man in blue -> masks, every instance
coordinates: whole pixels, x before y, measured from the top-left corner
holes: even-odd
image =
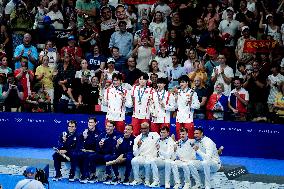
[[[27,33],[24,35],[23,44],[17,46],[14,52],[14,58],[16,62],[15,63],[15,69],[17,69],[21,67],[20,61],[22,57],[23,56],[29,57],[28,58],[28,69],[30,70],[34,70],[34,68],[37,62],[38,58],[38,53],[36,47],[35,48],[32,44],[31,46],[31,39],[32,39],[30,34],[28,33]]]
[[[97,164],[104,164],[107,162],[116,158],[116,149],[117,141],[121,136],[120,132],[114,131],[115,127],[114,123],[110,121],[109,120],[106,124],[106,132],[101,134],[99,137],[99,141],[98,146],[97,153],[90,155],[89,158],[91,170],[91,174],[92,176],[90,180],[93,182],[97,179],[96,174],[96,168]],[[110,183],[112,179],[111,174],[111,168],[110,166],[106,166],[106,175],[105,179],[106,183]],[[120,179],[117,176],[114,180],[114,182]]]
[[[167,76],[169,81],[169,85],[168,88],[171,89],[172,89],[178,86],[179,85],[178,80],[181,76],[185,74],[185,69],[179,65],[179,62],[177,54],[174,53],[171,57],[172,57],[172,61],[173,65],[172,67],[168,67],[167,70]]]
[[[135,137],[132,135],[133,131],[133,126],[131,125],[127,125],[125,128],[124,132],[124,136],[119,138],[117,141],[116,148],[116,159],[113,160],[105,163],[107,166],[112,165],[113,171],[117,179],[117,180],[114,179],[115,182],[112,183],[115,184],[120,181],[119,180],[118,164],[124,163],[126,167],[124,176],[124,180],[123,183],[127,185],[129,184],[129,178],[131,171],[132,168],[131,161],[134,156],[133,153],[133,146]]]
[[[80,182],[82,183],[86,183],[88,182],[87,178],[89,178],[89,172],[90,174],[89,165],[90,161],[89,160],[89,156],[93,154],[97,151],[98,145],[98,141],[100,133],[96,130],[97,121],[95,117],[90,117],[88,120],[88,128],[84,130],[84,131],[79,137],[79,139],[77,147],[77,151],[73,159],[74,159],[73,162],[71,158],[71,168],[69,177],[69,181],[73,182],[74,178],[75,172],[77,165],[81,165],[81,175]]]
[[[62,179],[61,170],[60,172],[61,166],[61,162],[63,162],[70,161],[72,158],[74,154],[76,147],[78,139],[78,136],[76,130],[77,126],[77,122],[74,120],[70,120],[68,123],[68,130],[60,135],[57,148],[53,148],[57,150],[53,155],[54,165],[56,173],[56,174],[55,178],[51,179],[54,181],[57,181]],[[70,170],[70,172],[74,172],[74,170]]]

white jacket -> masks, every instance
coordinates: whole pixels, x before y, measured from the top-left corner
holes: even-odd
[[[175,99],[173,95],[169,92],[165,90],[164,90],[160,92],[156,91],[152,93],[152,98],[150,106],[150,109],[152,117],[152,122],[155,123],[170,123],[170,117],[171,111],[174,111],[175,109]],[[163,108],[162,108],[159,102],[161,99],[162,103],[166,106]]]
[[[134,141],[133,149],[133,153],[135,157],[139,156],[143,156],[148,158],[152,158],[157,157],[157,150],[156,145],[157,141],[160,137],[158,133],[156,132],[149,132],[147,137],[142,137],[142,133],[135,138]],[[142,140],[142,144],[138,149],[138,141]]]
[[[176,105],[178,110],[177,111],[176,122],[181,123],[192,123],[193,121],[193,117],[194,109],[199,109],[200,107],[200,102],[199,102],[197,94],[192,89],[188,88],[184,91],[180,89],[178,91],[177,97],[177,101]],[[191,106],[187,103],[192,96],[192,101]]]
[[[187,139],[185,143],[181,138],[178,142],[177,140],[177,149],[175,153],[175,159],[187,162],[191,160],[195,160],[196,158],[196,153],[192,146],[193,146],[194,143],[194,139]]]
[[[103,104],[107,106],[107,112],[106,119],[110,120],[111,121],[124,121],[125,119],[125,109],[126,111],[125,103],[122,102],[123,97],[124,95],[127,100],[127,97],[129,94],[128,90],[127,90],[121,86],[117,88],[113,87],[110,87],[105,90],[104,95]]]
[[[176,143],[175,142],[171,137],[169,137],[163,140],[159,139],[158,140],[156,144],[156,147],[159,146],[158,153],[158,157],[164,159],[174,159],[175,157],[173,156],[174,152],[174,148]]]
[[[133,107],[133,117],[139,119],[150,119],[150,111],[149,109],[152,90],[153,89],[149,87],[141,88],[140,87],[135,85],[136,86],[133,86],[129,96],[129,98],[128,102],[130,102],[131,103],[127,103],[127,107]]]
[[[199,149],[196,152],[197,154],[201,156],[202,160],[213,161],[216,163],[221,163],[216,146],[216,144],[209,138],[205,136],[200,141],[195,144],[198,145]]]

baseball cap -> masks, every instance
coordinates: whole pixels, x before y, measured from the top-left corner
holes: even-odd
[[[267,16],[266,14],[266,19],[270,18],[268,17],[273,17],[273,15],[272,14],[268,14]]]
[[[27,175],[28,174],[35,174],[36,172],[36,168],[31,166],[30,166],[28,167],[27,167],[25,171]]]
[[[51,18],[49,16],[45,16],[43,19],[43,22],[46,23],[51,23]]]
[[[70,35],[68,38],[68,40],[75,40],[75,36],[74,35]]]
[[[208,48],[207,47],[206,52],[209,56],[214,56],[218,53],[217,52],[215,48]]]
[[[248,31],[249,29],[249,27],[247,26],[243,26],[241,29],[242,32],[247,29]]]
[[[229,10],[233,12],[234,12],[234,11],[233,7],[229,7],[225,10],[227,11]]]
[[[107,63],[112,63],[110,62],[114,63],[115,63],[115,62],[114,58],[111,57],[107,59]]]

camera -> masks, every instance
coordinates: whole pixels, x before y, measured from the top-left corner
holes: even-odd
[[[44,184],[48,184],[49,182],[48,183],[48,179],[47,175],[43,169],[38,169],[37,167],[35,175],[35,180],[37,180]],[[26,171],[25,170],[23,174],[26,178],[28,175]]]

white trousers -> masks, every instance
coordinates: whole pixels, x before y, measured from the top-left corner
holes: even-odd
[[[185,162],[180,160],[176,160],[171,162],[171,166],[173,173],[175,184],[179,184],[181,183],[180,178],[179,169],[182,169],[183,170],[184,178],[186,183],[190,183],[190,177],[189,162]]]
[[[165,184],[169,184],[170,182],[171,168],[171,164],[172,160],[167,160],[157,157],[150,160],[150,161],[153,177],[153,181],[155,182],[159,182],[160,184],[159,173],[159,168],[165,167]]]
[[[131,161],[133,174],[135,180],[137,181],[141,181],[141,178],[139,176],[140,166],[144,166],[145,172],[145,182],[149,182],[150,180],[150,163],[149,159],[143,156],[136,156],[138,157],[134,157]]]
[[[220,169],[221,165],[219,162],[219,164],[215,162],[211,161],[203,160],[204,161],[197,160],[193,160],[189,162],[189,166],[190,172],[192,175],[196,183],[197,184],[201,184],[201,181],[200,176],[198,172],[198,170],[203,171],[205,176],[205,188],[211,188],[210,180],[211,178],[211,173],[215,173],[216,172]]]

